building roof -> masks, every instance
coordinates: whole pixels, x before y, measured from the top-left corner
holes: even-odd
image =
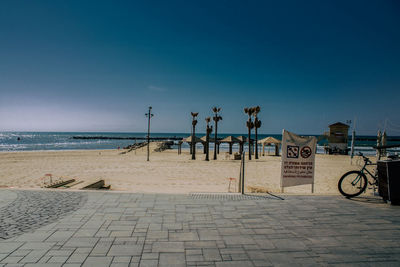
[[[329,127],[333,127],[340,126],[349,128],[350,126],[346,124],[340,122],[336,122],[336,123],[329,125]]]

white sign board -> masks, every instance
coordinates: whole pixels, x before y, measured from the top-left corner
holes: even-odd
[[[281,188],[299,185],[310,184],[314,185],[315,156],[317,139],[314,136],[302,137],[290,132],[283,130],[282,139],[282,147],[281,180]]]

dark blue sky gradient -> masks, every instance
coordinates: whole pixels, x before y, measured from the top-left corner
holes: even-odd
[[[211,115],[211,106],[222,106],[224,120],[219,128],[226,133],[246,133],[244,106],[261,105],[262,133],[280,133],[283,128],[305,134],[320,134],[332,123],[357,118],[357,129],[360,134],[375,134],[387,118],[394,125],[400,125],[399,113],[400,109],[400,3],[396,1],[377,1],[121,1],[1,1],[0,9],[0,130],[85,131],[144,131],[147,125],[144,115],[148,106],[152,104],[154,112],[153,132],[190,132],[190,111],[200,111],[199,129],[205,128],[204,117]],[[400,135],[400,127],[387,127],[389,135]]]

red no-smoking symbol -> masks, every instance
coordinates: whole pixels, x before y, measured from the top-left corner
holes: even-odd
[[[312,152],[311,148],[308,146],[306,146],[302,148],[300,152],[301,157],[305,158],[309,158],[311,156]]]

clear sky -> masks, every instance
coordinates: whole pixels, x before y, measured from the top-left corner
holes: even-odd
[[[244,107],[260,105],[261,133],[281,133],[283,128],[302,134],[320,134],[333,122],[357,119],[357,131],[361,134],[374,134],[389,120],[388,135],[400,135],[400,2],[395,0],[357,1],[215,1],[99,1],[28,1],[2,0],[0,6],[0,131],[121,131],[134,132],[146,130],[146,108],[151,105],[155,115],[152,121],[152,132],[190,132],[191,111],[199,112],[198,131],[204,132],[205,125],[204,118],[211,115],[211,108],[216,105],[221,107],[223,119],[218,129],[224,133],[246,133]]]

